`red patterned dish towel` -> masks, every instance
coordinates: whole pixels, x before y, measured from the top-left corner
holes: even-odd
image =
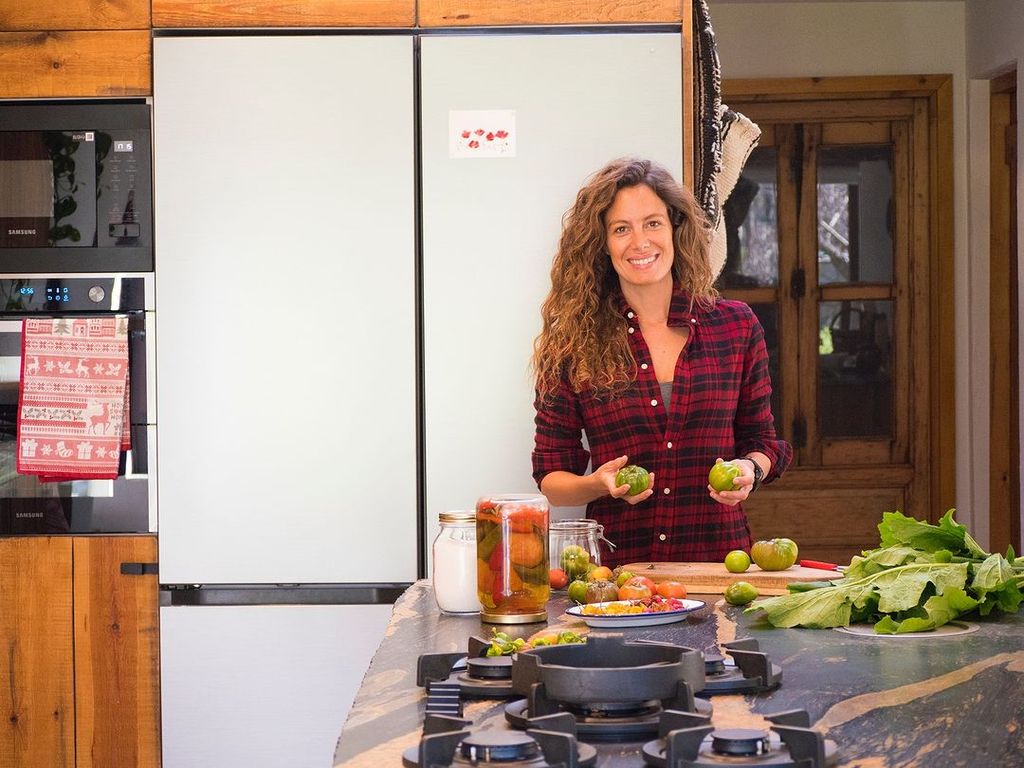
[[[18,430],[17,470],[20,474],[38,475],[41,482],[81,479],[112,479],[117,477],[120,451],[129,448],[128,387],[128,316],[117,315],[106,317],[25,319],[23,325]]]

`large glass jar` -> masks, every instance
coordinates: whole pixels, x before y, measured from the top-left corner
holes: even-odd
[[[596,520],[583,518],[579,519],[557,521],[550,524],[550,555],[552,567],[564,570],[568,584],[577,579],[585,579],[588,571],[594,567],[601,565],[600,541],[603,541],[610,549],[614,549],[614,545],[603,537],[604,528]]]
[[[476,540],[475,513],[471,511],[451,511],[439,513],[440,529],[432,545],[433,585],[436,601],[442,612],[454,614],[470,614],[479,612],[476,571]]]
[[[550,596],[548,539],[549,506],[545,497],[539,494],[490,496],[479,499],[476,508],[477,554],[477,587],[482,621],[493,623],[528,623],[547,620],[546,604]]]

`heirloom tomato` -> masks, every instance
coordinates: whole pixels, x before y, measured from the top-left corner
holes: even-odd
[[[749,568],[751,561],[750,557],[744,550],[732,550],[725,557],[724,562],[726,569],[732,573],[740,573],[744,572]]]
[[[612,570],[605,566],[598,566],[587,572],[586,577],[587,581],[595,581],[599,580],[606,581],[612,580]]]
[[[629,495],[636,495],[645,491],[650,487],[651,481],[649,472],[644,468],[637,465],[628,465],[619,470],[615,477],[616,486],[630,485]]]
[[[739,581],[733,583],[725,590],[724,595],[725,599],[729,604],[738,606],[746,604],[757,598],[759,594],[756,588],[747,582]]]
[[[567,597],[575,603],[581,604],[586,602],[586,595],[588,586],[587,582],[581,580],[577,580],[570,583],[567,589]]]
[[[732,462],[718,460],[711,469],[708,476],[708,481],[712,488],[719,492],[735,490],[734,479],[738,477],[742,474],[742,470],[739,465]]]
[[[585,575],[590,564],[590,554],[582,547],[576,544],[567,546],[562,550],[561,557],[561,568],[566,572],[570,579],[580,578]]]
[[[652,595],[656,593],[657,589],[655,582],[649,578],[644,576],[634,576],[625,582],[624,586],[633,586],[638,585],[647,587]]]
[[[549,570],[549,584],[552,589],[564,589],[568,583],[568,576],[564,570],[557,568],[553,568]]]
[[[687,593],[686,587],[681,582],[669,580],[661,582],[657,584],[657,593],[661,596],[667,598],[676,598],[681,599],[686,597]]]
[[[618,590],[612,582],[599,580],[587,582],[585,597],[584,602],[590,603],[619,600],[619,594]]]
[[[645,599],[652,597],[652,593],[649,588],[642,584],[631,584],[627,583],[618,589],[618,597],[622,600]]]
[[[786,538],[777,538],[769,540],[756,541],[751,548],[751,557],[754,563],[763,570],[770,571],[778,571],[787,569],[795,563],[798,557],[798,546],[793,540]]]

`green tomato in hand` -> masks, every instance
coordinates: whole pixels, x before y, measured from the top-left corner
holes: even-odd
[[[742,470],[738,464],[730,461],[718,461],[713,466],[709,472],[708,481],[712,488],[719,492],[736,490],[734,483],[734,479],[742,475]]]
[[[798,546],[793,540],[786,538],[777,538],[769,540],[756,541],[751,548],[751,557],[756,565],[766,571],[780,571],[789,568],[796,562],[798,555]]]
[[[618,471],[615,478],[616,486],[630,485],[629,495],[633,496],[641,493],[645,491],[650,487],[651,481],[649,472],[644,468],[637,465],[627,465]]]

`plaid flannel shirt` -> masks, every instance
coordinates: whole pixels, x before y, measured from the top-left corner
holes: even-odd
[[[538,486],[545,475],[557,469],[583,475],[591,461],[594,468],[623,455],[655,474],[655,494],[637,506],[607,496],[589,503],[586,515],[605,525],[605,535],[618,549],[601,562],[611,565],[642,561],[720,561],[729,550],[748,548],[751,540],[747,519],[741,505],[729,507],[711,500],[707,487],[707,473],[718,456],[728,460],[758,450],[772,461],[765,484],[781,476],[793,458],[790,445],[776,437],[770,405],[771,388],[763,331],[751,308],[742,302],[718,299],[710,310],[689,307],[689,296],[677,291],[673,296],[668,322],[671,327],[690,326],[690,337],[676,365],[669,409],[664,407],[651,356],[633,311],[620,296],[620,309],[630,323],[629,341],[638,366],[636,379],[622,395],[600,399],[590,389],[576,394],[565,379],[550,400],[536,402],[536,432],[532,471]],[[582,433],[586,434],[589,451],[582,445]]]

